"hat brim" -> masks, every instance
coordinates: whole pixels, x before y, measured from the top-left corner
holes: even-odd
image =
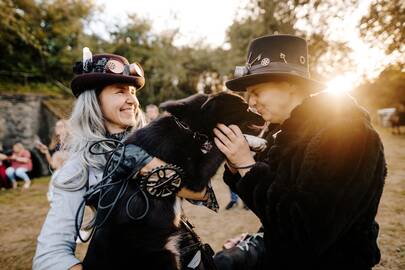
[[[301,86],[305,87],[306,90],[314,91],[319,91],[325,89],[326,85],[320,82],[300,76],[295,74],[287,73],[261,73],[257,74],[251,74],[238,78],[230,80],[226,82],[226,87],[233,91],[241,91],[239,92],[247,91],[247,87],[259,84],[268,82],[285,81],[295,82]]]
[[[90,73],[86,74],[82,74],[75,76],[71,83],[71,86],[73,93],[76,97],[80,95],[83,91],[102,88],[108,85],[119,83],[127,84],[135,86],[137,90],[142,88],[145,83],[145,78],[138,76],[128,76],[119,74],[105,73]]]

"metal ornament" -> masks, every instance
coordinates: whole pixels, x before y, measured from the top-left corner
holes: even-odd
[[[260,61],[262,56],[260,53],[257,57],[250,62],[247,63],[247,67],[250,68],[256,61]]]
[[[212,150],[213,144],[209,141],[208,140],[202,144],[201,149],[202,153],[205,154]]]
[[[270,61],[270,59],[268,58],[263,58],[261,61],[261,65],[264,66],[265,66],[269,65]]]
[[[287,63],[286,59],[286,55],[284,53],[280,53],[280,59],[281,59],[285,62],[283,63]]]
[[[304,65],[305,63],[305,57],[304,56],[300,56],[300,63]]]
[[[245,66],[236,66],[235,69],[234,73],[234,77],[237,78],[244,76],[248,74],[248,68]]]
[[[111,72],[117,74],[122,74],[124,70],[124,65],[120,62],[116,60],[112,59],[106,63],[106,64],[105,68]]]
[[[183,170],[179,167],[175,165],[169,164],[164,165],[154,169],[147,175],[142,177],[141,182],[141,188],[148,192],[151,196],[159,198],[163,198],[171,196],[176,194],[180,189],[182,181],[182,178],[184,178],[184,174]]]

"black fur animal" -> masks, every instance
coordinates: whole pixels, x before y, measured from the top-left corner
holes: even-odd
[[[249,110],[246,102],[239,96],[227,93],[222,93],[212,96],[197,94],[182,100],[165,102],[161,107],[173,115],[160,118],[132,134],[125,143],[139,146],[150,154],[167,162],[181,167],[185,171],[184,186],[191,190],[202,191],[225,158],[214,144],[211,150],[204,154],[201,149],[205,136],[208,141],[213,141],[213,129],[219,122],[227,125],[234,124],[240,126],[243,132],[253,134],[257,132],[248,125],[263,125],[264,121],[259,115]],[[195,243],[199,239],[187,232],[184,223],[180,223],[181,205],[181,199],[175,196],[164,198],[157,198],[148,196],[149,210],[146,216],[137,222],[129,218],[125,208],[130,196],[140,191],[136,179],[129,181],[127,190],[114,209],[105,225],[96,231],[89,246],[88,252],[83,263],[85,269],[184,269],[194,254],[185,254],[185,247]],[[140,194],[132,200],[129,206],[130,213],[134,216],[140,216],[146,207],[146,201]],[[111,197],[118,191],[111,191]],[[180,125],[176,119],[182,121]]]

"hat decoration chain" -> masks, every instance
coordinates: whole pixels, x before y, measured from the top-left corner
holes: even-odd
[[[245,65],[246,66],[236,66],[235,69],[234,76],[237,78],[247,75],[252,67],[252,66],[256,61],[260,61],[261,66],[268,66],[271,62],[269,58],[266,58],[268,57],[262,59],[262,54],[260,54],[255,58],[252,60],[250,60],[252,55],[252,52],[250,52],[248,59]],[[281,52],[280,55],[280,59],[286,64],[288,63],[286,59],[286,55],[285,54]],[[305,64],[305,59],[302,55],[300,58],[300,62],[301,64]]]
[[[252,52],[250,52],[248,59],[245,65],[246,66],[236,66],[235,69],[234,76],[238,78],[248,74],[250,69],[255,62],[261,60],[262,54],[260,54],[255,58],[252,60],[250,60],[252,56]],[[267,59],[269,58],[264,58]]]

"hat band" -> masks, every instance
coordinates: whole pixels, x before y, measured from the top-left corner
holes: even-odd
[[[82,74],[99,73],[108,73],[120,75],[131,76],[136,76],[144,78],[144,72],[140,64],[136,63],[128,64],[122,63],[121,61],[114,59],[109,59],[105,57],[97,60],[97,62],[87,61],[84,66],[82,61],[78,61],[73,68],[73,72],[78,75]]]
[[[266,65],[258,64],[252,66],[247,70],[249,70],[248,74],[252,74],[271,73],[289,73],[299,75],[308,78],[310,77],[309,72],[307,68],[297,64],[291,63],[271,62]]]

